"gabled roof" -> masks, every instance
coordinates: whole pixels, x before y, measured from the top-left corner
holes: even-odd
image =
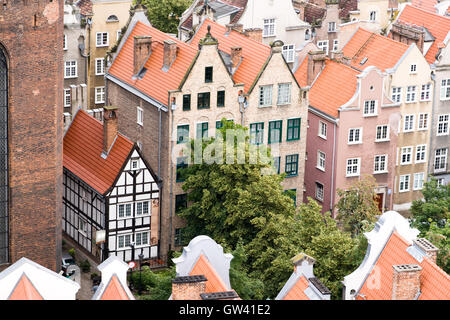
[[[43,300],[43,298],[39,292],[37,290],[25,273],[21,276],[21,277],[19,281],[11,293],[11,294],[8,299],[9,300]]]
[[[351,66],[360,70],[362,70],[371,65],[377,67],[383,71],[387,69],[393,68],[410,47],[405,44],[366,30],[359,27],[355,33],[342,50],[344,55],[345,56],[351,59]],[[363,59],[367,60],[361,64]]]
[[[319,110],[335,118],[339,116],[338,109],[352,98],[356,91],[357,85],[357,76],[360,72],[342,63],[327,59],[324,68],[313,83],[309,93],[309,105],[314,108]],[[300,85],[302,86],[306,85],[306,79],[308,63],[308,57],[307,55],[299,68],[295,71],[295,76]]]
[[[134,146],[134,143],[124,136],[119,133],[116,138],[108,155],[105,160],[101,155],[103,150],[103,124],[99,121],[80,109],[76,114],[69,128],[64,137],[63,150],[63,166],[94,189],[101,194],[105,194],[114,183],[120,171]]]
[[[85,15],[84,16],[92,14],[92,5],[93,5],[91,0],[79,0],[75,3],[80,9],[80,10],[81,15]]]
[[[118,54],[108,72],[111,75],[164,105],[168,106],[168,91],[177,89],[186,72],[197,53],[197,49],[150,26],[146,25],[138,21]],[[142,79],[133,79],[134,63],[134,36],[152,36],[152,53],[144,66],[147,70]],[[176,42],[178,49],[176,58],[173,63],[167,71],[162,70],[163,64],[164,41],[169,39]]]
[[[429,12],[436,13],[437,9],[436,11],[435,5],[439,3],[437,0],[412,0],[411,3],[414,6],[421,9]]]
[[[110,279],[110,280],[103,292],[103,293],[99,299],[100,300],[131,300],[118,278],[117,275],[113,275]]]
[[[206,293],[223,292],[228,291],[228,289],[224,282],[205,256],[202,253],[193,267],[189,275],[191,276],[196,275],[203,275],[207,279],[206,284]]]
[[[242,61],[233,76],[234,83],[244,83],[244,91],[247,93],[258,76],[271,54],[271,48],[268,46],[253,40],[234,30],[229,33],[227,28],[209,19],[205,19],[193,37],[190,41],[191,46],[198,47],[200,40],[204,38],[207,33],[208,26],[211,26],[211,34],[218,42],[218,46],[219,50],[231,55],[231,47],[242,47]]]
[[[431,46],[427,52],[425,56],[426,59],[430,64],[435,62],[438,49],[438,45],[444,41],[446,37],[450,30],[450,17],[442,16],[432,12],[419,8],[410,5],[406,5],[398,17],[397,21],[418,26],[425,27],[432,35],[436,39]]]

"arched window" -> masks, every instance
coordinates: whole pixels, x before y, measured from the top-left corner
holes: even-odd
[[[115,15],[110,15],[107,19],[106,21],[109,22],[115,22],[119,21],[118,17]]]
[[[9,258],[8,211],[8,134],[7,136],[8,128],[8,68],[6,56],[0,47],[0,264],[9,262]]]

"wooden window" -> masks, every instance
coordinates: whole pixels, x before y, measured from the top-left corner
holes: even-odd
[[[374,158],[374,174],[380,173],[384,173],[388,172],[387,167],[387,163],[388,155],[376,155]]]
[[[175,234],[174,238],[175,246],[182,246],[184,244],[183,233],[183,228],[178,228],[176,229],[175,230]]]
[[[321,121],[319,121],[319,129],[318,136],[324,139],[327,139],[327,124]]]
[[[217,92],[217,107],[224,107],[225,105],[225,91],[223,90]]]
[[[273,160],[273,165],[277,174],[280,174],[280,165],[281,157],[274,157]]]
[[[96,35],[96,47],[102,47],[109,46],[109,36],[108,32],[97,32]]]
[[[180,195],[176,195],[175,208],[175,212],[178,213],[179,213],[179,211],[185,208],[187,208],[187,194],[178,194]]]
[[[377,101],[375,100],[368,100],[364,102],[364,116],[373,116],[377,115]]]
[[[191,94],[187,94],[183,95],[183,111],[187,111],[191,110]]]
[[[295,45],[293,44],[289,44],[291,45],[284,45],[282,49],[282,53],[287,63],[289,63],[294,62],[295,58]]]
[[[420,113],[418,119],[418,130],[427,130],[428,128],[428,113]]]
[[[426,145],[424,144],[422,145],[417,145],[416,148],[416,152],[415,163],[422,163],[426,162]]]
[[[389,141],[389,126],[387,125],[378,125],[376,131],[376,140],[374,141],[378,142]]]
[[[317,162],[316,167],[321,170],[324,171],[325,171],[326,158],[326,154],[323,152],[319,150],[317,154]]]
[[[402,147],[401,150],[401,160],[400,164],[403,165],[411,164],[412,162],[412,152],[413,148],[412,146],[408,146],[406,147]]]
[[[187,157],[180,157],[175,161],[177,161],[176,170],[176,182],[184,182],[186,178],[185,170],[188,166],[187,159]]]
[[[405,192],[409,191],[410,187],[410,175],[408,174],[406,175],[401,175],[399,181],[399,192]]]
[[[294,154],[292,155],[287,155],[286,158],[285,171],[287,175],[287,177],[296,176],[298,173],[298,154]]]
[[[77,61],[75,60],[67,60],[69,61],[65,61],[65,67],[64,78],[76,78],[77,76]]]
[[[254,123],[250,124],[250,143],[258,145],[263,143],[264,131],[264,123],[262,122],[260,123]]]
[[[189,125],[181,125],[177,126],[177,144],[190,142],[189,141]]]
[[[64,89],[64,107],[71,107],[71,89]]]
[[[414,176],[413,190],[422,190],[423,188],[424,179],[425,175],[424,172],[419,172],[421,173],[415,173]]]
[[[284,83],[282,84],[278,84],[278,96],[277,105],[286,105],[291,103],[291,83]]]
[[[447,157],[448,149],[446,148],[435,149],[434,173],[435,172],[436,173],[446,171],[447,163]]]
[[[198,99],[197,103],[198,109],[205,109],[210,108],[210,93],[208,92],[204,92],[202,93],[198,93]]]
[[[213,67],[209,66],[211,67],[205,67],[205,83],[209,83],[213,82]]]
[[[324,187],[322,183],[316,182],[316,185],[315,198],[320,201],[323,201],[324,195]]]
[[[208,136],[208,122],[203,122],[205,123],[198,123],[197,125],[196,138],[198,139],[207,138]]]
[[[265,86],[260,86],[259,97],[259,106],[262,107],[267,106],[271,106],[272,104],[272,96],[273,86],[271,85],[267,85]]]
[[[95,87],[95,104],[101,104],[105,102],[105,87]]]
[[[268,140],[268,144],[274,143],[278,143],[282,141],[282,120],[277,120],[279,121],[269,121],[269,127]]]
[[[448,79],[444,79],[441,81],[440,94],[440,100],[450,100],[450,78]]]
[[[445,114],[443,115],[439,115],[438,117],[437,136],[449,135],[449,114]]]
[[[351,128],[350,130],[349,128],[348,143],[349,144],[358,144],[362,143],[362,128]]]
[[[349,158],[348,160],[347,158],[346,173],[346,177],[360,176],[360,158]]]
[[[407,103],[411,103],[416,102],[417,98],[417,86],[407,86],[406,97],[406,101]]]
[[[264,19],[263,24],[263,36],[266,37],[270,37],[275,36],[275,19],[271,18],[273,19]]]
[[[400,87],[392,87],[392,94],[391,96],[393,101],[397,103],[401,103],[402,101],[402,88]]]
[[[431,99],[431,85],[429,82],[428,84],[422,85],[421,88],[420,101],[430,101]]]

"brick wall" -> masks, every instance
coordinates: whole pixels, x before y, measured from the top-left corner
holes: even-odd
[[[61,241],[62,185],[62,168],[63,96],[63,1],[38,0],[29,2],[25,5],[22,1],[6,1],[0,8],[0,41],[9,60],[9,166],[10,262],[13,263],[24,256],[56,272],[60,269]]]

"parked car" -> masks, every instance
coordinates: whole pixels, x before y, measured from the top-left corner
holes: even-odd
[[[62,266],[61,264],[62,270],[66,271],[68,266],[73,265],[75,265],[75,261],[72,256],[66,253],[65,252],[62,256],[62,262],[61,260]]]

